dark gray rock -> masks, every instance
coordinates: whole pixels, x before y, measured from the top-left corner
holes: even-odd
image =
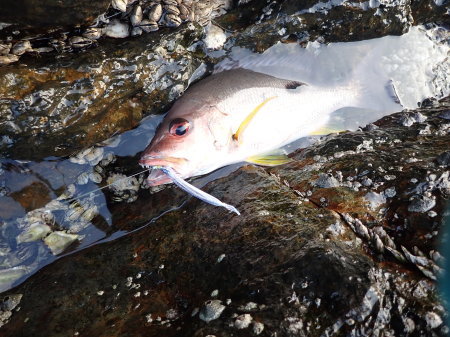
[[[442,153],[436,158],[436,162],[440,165],[445,166],[450,166],[450,151],[447,151]]]
[[[70,26],[81,24],[89,24],[100,14],[106,11],[111,1],[109,0],[94,0],[96,1],[80,0],[75,1],[69,0],[2,0],[0,15],[0,22],[16,23],[28,26],[41,27]]]
[[[49,57],[27,59],[16,65],[7,67],[0,67],[0,134],[10,140],[6,143],[0,142],[0,153],[5,157],[37,159],[53,155],[64,156],[74,151],[106,139],[115,133],[134,128],[144,116],[151,113],[158,113],[186,87],[188,79],[199,63],[187,48],[202,36],[201,26],[189,25],[175,32],[149,34],[137,39],[113,43],[73,56],[69,54],[59,58]]]
[[[448,146],[450,135],[438,132],[421,136],[418,123],[408,127],[398,125],[402,114],[394,114],[375,123],[378,127],[371,130],[328,136],[319,144],[296,153],[291,164],[269,169],[247,166],[206,186],[206,191],[238,207],[243,216],[237,216],[192,198],[181,208],[167,213],[143,228],[117,240],[89,248],[56,261],[4,296],[21,295],[19,311],[13,309],[2,331],[7,335],[38,336],[92,335],[105,334],[109,336],[163,336],[248,335],[250,328],[237,329],[235,322],[237,315],[250,314],[253,321],[264,324],[263,336],[294,336],[348,335],[363,330],[369,335],[388,330],[395,335],[445,336],[448,329],[441,321],[446,314],[439,302],[434,281],[439,269],[432,257],[436,247],[435,237],[440,230],[442,211],[433,216],[408,210],[410,196],[431,192],[435,201],[434,211],[445,206],[446,196],[427,177],[431,174],[446,177],[442,167],[434,165],[432,160]],[[172,187],[153,195],[144,194],[135,202],[126,206],[119,203],[110,206],[116,226],[123,229],[141,227],[158,212],[166,209],[181,193]],[[418,110],[436,130],[445,120],[436,116],[450,104],[448,98],[437,107]],[[339,170],[343,178],[339,186],[311,186],[310,182],[326,172],[334,176]],[[364,199],[367,192],[380,193],[393,187],[397,191],[374,208]],[[374,184],[358,189],[345,185],[356,172],[364,172],[363,176],[356,175],[352,181],[370,177]],[[220,305],[220,315],[215,310],[205,324],[205,302]],[[373,150],[352,152],[362,141],[373,140]],[[396,179],[386,181],[380,167],[387,169]],[[405,160],[412,150],[418,160],[405,165]],[[334,156],[337,143],[346,156]],[[386,142],[376,142],[381,136]],[[200,307],[203,319],[198,317]],[[42,328],[44,318],[48,323]]]

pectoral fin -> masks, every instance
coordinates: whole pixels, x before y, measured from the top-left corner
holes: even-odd
[[[239,142],[243,132],[248,125],[260,109],[269,101],[277,97],[275,96],[266,99],[255,108],[243,121],[240,125],[237,131],[232,136],[233,140],[237,141]]]
[[[327,126],[324,126],[310,133],[311,136],[318,135],[325,135],[333,133],[339,133],[345,131],[345,130],[340,129],[336,128],[332,128]]]
[[[263,166],[276,166],[287,163],[291,162],[292,160],[284,154],[280,154],[282,155],[266,155],[252,156],[247,158],[246,160],[247,162]]]

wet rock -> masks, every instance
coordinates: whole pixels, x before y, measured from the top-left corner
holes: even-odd
[[[421,331],[422,336],[445,336],[445,311],[439,302],[433,277],[438,270],[431,256],[436,256],[435,237],[440,230],[442,211],[431,218],[428,214],[408,210],[411,196],[432,192],[436,210],[443,209],[447,196],[436,185],[446,168],[432,163],[437,156],[448,149],[449,134],[435,132],[445,120],[437,116],[450,105],[447,98],[437,106],[418,110],[433,126],[430,136],[419,134],[420,122],[407,127],[400,124],[401,113],[386,117],[375,123],[379,128],[324,137],[320,143],[294,153],[292,163],[268,169],[245,166],[228,176],[208,184],[204,189],[225,202],[233,202],[243,214],[239,217],[192,198],[153,220],[151,224],[120,238],[67,256],[46,267],[8,294],[23,294],[20,311],[14,312],[3,329],[5,334],[14,335],[25,327],[31,336],[52,336],[62,329],[71,334],[96,335],[100,332],[114,337],[127,333],[136,336],[177,336],[181,328],[184,336],[231,335],[237,332],[236,320],[243,332],[289,336],[317,331],[317,335],[351,334],[364,328],[371,334],[375,331],[387,331],[400,335],[406,331]],[[126,206],[119,203],[110,206],[115,226],[123,228],[136,228],[145,224],[158,213],[181,201],[183,194],[172,186],[154,194],[140,194],[136,201]],[[357,190],[343,185],[332,186],[310,185],[323,174],[330,174],[339,181],[371,179],[372,183]],[[368,192],[382,194],[392,187],[395,191],[374,209],[364,200]],[[355,151],[356,147],[369,142],[373,148],[370,152]],[[405,164],[412,151],[418,160]],[[334,156],[337,143],[345,155]],[[337,221],[343,228],[329,232],[330,225],[336,227]],[[213,289],[218,289],[217,298],[210,300]],[[43,331],[41,323],[44,318],[50,322]],[[395,175],[396,179],[386,179],[385,175]],[[52,299],[42,303],[43,295]],[[217,256],[226,255],[218,264]]]
[[[408,211],[413,212],[418,212],[423,213],[428,211],[432,209],[436,204],[435,200],[432,198],[425,196],[421,196],[423,197],[415,197],[411,203],[408,207]]]
[[[116,38],[124,38],[129,36],[129,26],[125,23],[123,23],[118,20],[112,20],[106,27],[104,30],[105,35],[109,37]]]
[[[442,153],[436,158],[436,162],[440,165],[445,166],[447,167],[450,166],[450,151],[447,151]]]
[[[177,85],[186,86],[190,75],[194,70],[196,62],[191,52],[187,50],[194,40],[201,37],[202,32],[200,27],[190,25],[177,32],[164,35],[148,35],[136,40],[96,48],[77,55],[77,57],[64,57],[56,59],[52,56],[29,60],[13,66],[0,68],[0,134],[11,138],[9,144],[0,144],[0,153],[4,156],[13,156],[17,158],[37,159],[55,155],[69,155],[77,148],[87,147],[107,138],[114,133],[135,127],[144,115],[155,112],[162,112],[167,101],[170,89]],[[35,145],[29,147],[30,141]]]
[[[4,335],[56,336],[61,335],[155,336],[221,336],[244,334],[290,336],[380,334],[399,335],[418,332],[423,336],[445,336],[448,329],[442,321],[447,314],[438,299],[434,281],[441,271],[435,261],[444,205],[450,190],[447,168],[436,159],[448,150],[449,136],[446,127],[449,104],[448,99],[405,114],[411,119],[403,124],[404,113],[387,117],[360,131],[324,137],[319,144],[295,153],[291,164],[271,169],[247,166],[204,187],[206,191],[240,208],[241,218],[191,198],[171,185],[153,191],[141,190],[142,176],[115,184],[104,193],[108,203],[108,217],[95,222],[96,229],[107,235],[109,241],[63,257],[4,295],[24,294],[19,309],[0,312]],[[199,63],[209,60],[195,44],[202,38],[202,28],[185,24],[177,31],[162,30],[150,36],[143,33],[169,25],[176,26],[185,20],[207,21],[225,9],[225,1],[184,3],[187,8],[168,0],[155,17],[140,21],[141,36],[135,40],[99,43],[99,48],[69,55],[71,37],[83,36],[84,29],[54,41],[63,54],[35,59],[25,53],[19,64],[0,68],[0,128],[3,156],[28,159],[71,154],[70,165],[94,166],[95,172],[77,172],[78,183],[113,182],[132,172],[138,158],[128,158],[106,168],[113,159],[93,144],[135,126],[145,114],[160,113],[181,92]],[[236,45],[262,51],[274,43],[350,41],[403,32],[411,23],[441,21],[446,8],[431,1],[408,3],[394,1],[350,3],[346,2],[292,1],[253,2],[216,21],[229,35],[225,48]],[[71,236],[52,253],[57,254],[76,242],[84,227],[97,213],[95,204],[71,205],[64,217],[74,223]],[[28,218],[22,222],[30,232],[20,238],[25,241],[63,236],[59,223],[36,217],[38,225]],[[1,285],[9,287],[21,277],[36,270],[35,266],[8,267],[0,272]],[[125,26],[136,3],[116,1],[116,21]],[[10,217],[12,200],[1,204],[0,213]],[[76,186],[71,184],[62,200],[74,196]],[[131,231],[128,235],[110,241],[116,231]],[[151,12],[143,6],[143,17],[150,18]]]
[[[218,300],[212,300],[205,302],[205,303],[200,311],[199,316],[199,318],[207,323],[208,323],[213,320],[218,319],[226,307],[222,304],[222,301]]]
[[[56,231],[58,232],[53,232],[44,239],[45,244],[49,247],[53,254],[56,255],[61,253],[74,242],[79,238],[79,236],[75,234],[71,234],[60,231]]]
[[[253,319],[251,315],[249,314],[242,314],[244,315],[239,315],[236,319],[234,323],[234,326],[238,329],[245,329],[249,327]]]
[[[337,187],[340,185],[339,181],[331,175],[327,174],[321,174],[317,180],[315,181],[314,185],[320,187],[324,188]]]
[[[0,12],[0,22],[17,23],[30,26],[71,26],[79,24],[86,24],[91,22],[100,14],[106,10],[110,3],[110,0],[99,0],[93,1],[79,0],[75,1],[67,0],[56,1],[52,0],[24,0],[20,1],[8,0],[2,0],[2,9]]]
[[[0,303],[0,327],[1,327],[8,322],[8,319],[13,315],[12,310],[16,309],[17,307],[20,303],[22,296],[21,294],[11,294],[10,296],[4,297]]]
[[[237,25],[244,26],[243,30],[233,36],[237,41],[256,51],[261,52],[280,40],[286,43],[304,43],[308,41],[337,42],[363,40],[383,36],[388,34],[399,35],[407,31],[410,25],[425,24],[430,22],[445,23],[446,5],[439,6],[432,0],[423,1],[418,4],[393,1],[381,2],[377,1],[349,3],[340,1],[309,1],[287,0],[285,1],[257,2],[253,1],[246,6],[231,11],[229,15],[217,19],[221,26],[232,30]],[[245,27],[249,19],[256,20],[259,24]]]

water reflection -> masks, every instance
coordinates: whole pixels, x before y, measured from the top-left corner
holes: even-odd
[[[139,127],[114,137],[94,147],[81,152],[69,158],[47,158],[40,162],[1,159],[0,184],[1,188],[0,201],[0,217],[1,221],[0,242],[0,292],[20,283],[44,266],[52,262],[58,257],[78,251],[99,242],[108,241],[125,235],[128,231],[114,228],[113,216],[108,206],[106,192],[113,194],[112,201],[131,202],[137,198],[137,191],[143,186],[147,173],[137,165],[137,156],[148,144],[162,118],[160,115],[152,115],[143,120]],[[222,168],[210,174],[195,179],[194,185],[201,187],[211,181],[228,175],[244,164],[240,163]],[[185,195],[184,200],[164,212],[179,208],[191,196]],[[108,187],[113,181],[117,184]]]
[[[155,114],[143,120],[138,128],[116,136],[71,158],[47,158],[40,162],[0,159],[0,218],[1,222],[0,241],[0,292],[20,282],[43,266],[54,261],[58,254],[82,249],[109,236],[114,233],[112,215],[108,209],[107,200],[103,190],[99,190],[99,186],[105,186],[112,176],[117,175],[125,177],[137,171],[143,171],[136,165],[131,165],[116,174],[113,163],[121,158],[134,157],[146,147],[162,117]],[[143,182],[145,173],[141,173],[134,179]],[[122,193],[123,200],[127,196]]]
[[[443,228],[443,234],[441,238],[441,242],[442,252],[444,257],[443,261],[441,261],[443,269],[442,274],[440,278],[440,288],[442,293],[443,299],[443,304],[446,306],[447,312],[450,312],[450,202],[448,202],[446,210],[444,215]],[[450,317],[447,317],[447,324],[450,324]]]

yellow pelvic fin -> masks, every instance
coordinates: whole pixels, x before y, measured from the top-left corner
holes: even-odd
[[[286,156],[288,155],[282,154],[284,155],[265,155],[253,156],[246,158],[246,161],[252,163],[263,166],[275,166],[291,162],[293,160]]]
[[[324,126],[310,133],[310,135],[325,135],[333,133],[339,133],[344,131],[345,130],[340,130],[336,128],[332,128],[325,126]]]
[[[260,109],[269,101],[277,97],[275,96],[266,99],[255,108],[244,120],[240,125],[237,131],[232,136],[233,140],[238,141],[239,143],[242,134],[250,122]]]

